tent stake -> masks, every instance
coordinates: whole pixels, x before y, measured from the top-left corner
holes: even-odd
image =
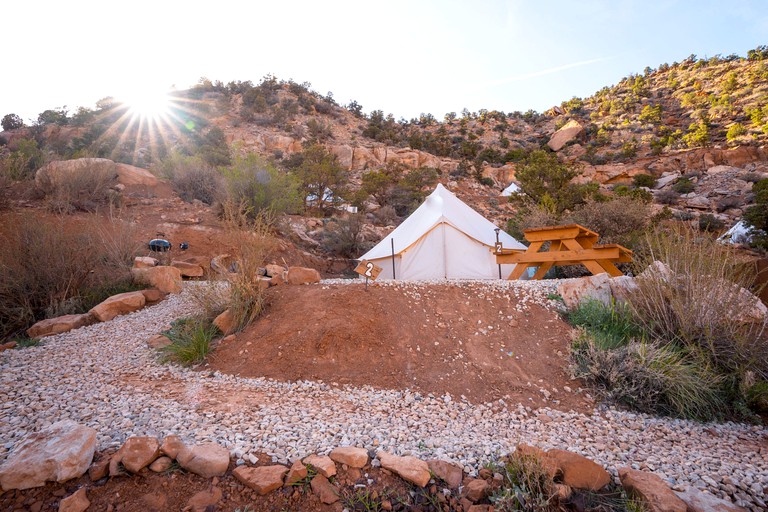
[[[395,255],[394,244],[394,240],[392,237],[391,242],[392,260],[393,280],[397,279],[396,278],[395,271]]]

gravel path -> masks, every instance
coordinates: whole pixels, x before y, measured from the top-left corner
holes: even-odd
[[[590,416],[550,409],[533,410],[501,401],[488,404],[472,404],[455,397],[424,395],[415,392],[343,387],[314,382],[285,383],[194,371],[157,363],[155,353],[146,347],[147,339],[194,310],[187,291],[155,306],[114,320],[48,338],[42,346],[0,353],[0,464],[24,436],[59,420],[69,418],[97,429],[99,449],[119,446],[128,436],[177,434],[188,441],[214,440],[227,446],[239,461],[252,459],[252,452],[265,452],[282,463],[314,452],[325,453],[336,446],[350,444],[428,458],[445,458],[463,464],[468,471],[476,471],[486,461],[509,453],[519,443],[573,450],[601,463],[616,477],[617,467],[627,466],[654,471],[679,490],[692,485],[726,498],[726,493],[753,510],[764,510],[768,491],[768,432],[764,427],[736,424],[702,424],[605,409]],[[496,282],[466,286],[515,286],[531,290],[532,301],[543,301],[552,284]]]

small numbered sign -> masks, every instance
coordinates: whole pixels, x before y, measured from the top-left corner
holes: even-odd
[[[503,247],[502,242],[498,241],[495,244],[495,251],[497,254],[501,254],[503,249]]]
[[[355,272],[359,274],[364,277],[374,280],[379,276],[383,269],[373,263],[366,260],[362,260],[359,265],[355,268]]]

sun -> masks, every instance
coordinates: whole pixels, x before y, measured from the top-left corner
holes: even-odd
[[[156,121],[166,116],[170,113],[171,102],[167,93],[154,90],[137,88],[120,96],[120,100],[128,109],[129,114],[133,117],[143,120],[152,120]]]

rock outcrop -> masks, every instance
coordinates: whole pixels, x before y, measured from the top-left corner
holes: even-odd
[[[166,293],[180,293],[182,289],[182,279],[181,272],[178,268],[170,266],[158,266],[150,268],[132,268],[131,272],[134,282],[154,288]]]
[[[25,489],[42,486],[49,481],[62,482],[79,477],[86,472],[93,458],[96,446],[96,430],[69,420],[62,420],[26,437],[0,467],[0,490]]]

